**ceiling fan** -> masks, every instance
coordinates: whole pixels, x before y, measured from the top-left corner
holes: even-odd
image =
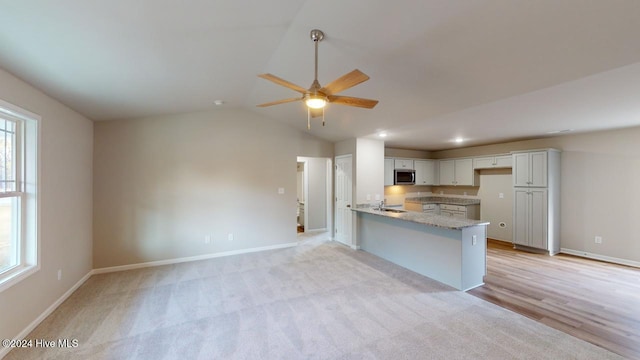
[[[323,88],[318,81],[318,43],[323,40],[324,34],[321,30],[315,29],[309,34],[315,45],[315,75],[313,83],[309,89],[305,89],[301,87],[271,74],[262,74],[257,76],[301,93],[302,97],[284,99],[257,105],[259,107],[263,107],[303,100],[308,108],[308,128],[310,128],[310,119],[321,116],[323,117],[323,127],[324,125],[324,108],[327,103],[332,103],[371,109],[376,106],[378,100],[367,99],[347,96],[338,96],[336,94],[359,84],[370,79],[367,75],[356,69],[331,82]]]

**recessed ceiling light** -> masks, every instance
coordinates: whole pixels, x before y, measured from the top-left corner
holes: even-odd
[[[225,104],[225,101],[223,100],[215,100],[214,103],[216,106],[220,106]]]
[[[464,139],[460,137],[458,137],[453,140],[456,143],[460,143],[464,142]]]
[[[383,132],[382,132],[377,135],[382,138],[383,138],[387,137],[387,133]]]

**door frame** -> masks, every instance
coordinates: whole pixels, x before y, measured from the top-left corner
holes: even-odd
[[[332,187],[333,171],[332,159],[329,157],[319,157],[297,156],[297,163],[303,163],[303,189],[302,189],[304,201],[304,233],[313,232],[323,232],[332,231],[333,227],[333,216],[332,218],[333,210],[333,196]],[[326,188],[326,194],[325,199],[326,203],[325,224],[325,228],[310,229],[308,220],[310,212],[309,201],[309,159],[324,159],[326,162],[326,168],[324,176],[324,180]]]

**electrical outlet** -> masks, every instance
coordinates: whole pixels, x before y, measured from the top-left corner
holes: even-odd
[[[504,193],[499,193],[499,198],[502,199],[504,198]]]
[[[234,235],[231,233],[229,233],[228,236],[228,241],[233,241],[234,239]]]
[[[367,194],[366,196],[366,200],[369,201],[371,200],[371,194]]]
[[[476,245],[477,243],[477,237],[476,235],[472,235],[472,245]]]
[[[285,193],[285,189],[281,187],[279,188],[278,189],[278,194],[282,195],[283,194]]]
[[[57,278],[59,282],[62,278],[62,271],[60,268],[57,272]]]
[[[598,244],[602,244],[602,237],[600,236],[595,236],[595,243]]]
[[[211,235],[206,235],[204,240],[205,242],[205,244],[209,244],[211,241]]]

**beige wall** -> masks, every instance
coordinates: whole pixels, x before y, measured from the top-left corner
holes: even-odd
[[[408,185],[394,185],[390,186],[384,186],[384,195],[385,203],[390,206],[395,205],[404,205],[405,198],[409,197],[413,197],[426,196],[430,194],[432,190],[432,186],[426,186],[420,185],[416,186]]]
[[[640,133],[640,127],[620,130],[569,135],[501,144],[436,152],[433,158],[440,158],[503,153],[511,151],[552,147],[562,150],[561,160],[561,247],[606,256],[640,262],[640,236],[636,230],[637,221],[640,217]],[[596,235],[603,237],[603,244],[595,244],[594,239]]]
[[[94,174],[94,267],[98,268],[286,244],[296,242],[296,156],[333,157],[333,145],[245,110],[223,110],[132,120],[95,123]],[[211,243],[205,244],[205,236],[211,236]],[[285,188],[285,194],[278,194],[278,188]],[[233,234],[234,240],[228,241],[228,234]]]
[[[411,158],[428,159],[432,159],[432,153],[429,151],[413,150],[405,149],[389,148],[385,148],[384,153],[385,157]]]
[[[384,199],[384,142],[380,140],[358,138],[356,143],[355,170],[357,182],[355,195],[356,204],[371,203],[375,203]]]
[[[490,238],[511,242],[513,238],[513,194],[512,173],[512,169],[488,169],[480,171],[480,185],[477,189],[477,196],[481,199],[480,210],[481,220],[490,222],[487,228],[487,236]],[[503,227],[499,226],[501,222],[505,225]],[[502,199],[499,194],[502,194]]]
[[[40,201],[39,205],[40,271],[0,293],[0,338],[13,338],[24,329],[92,269],[92,204],[92,169],[93,123],[35,88],[0,69],[0,99],[21,107],[42,117],[40,131]],[[57,270],[62,269],[62,280],[57,280]]]
[[[375,203],[377,194],[381,200],[384,198],[384,158],[385,150],[384,141],[360,138],[354,138],[335,143],[334,146],[336,156],[352,154],[352,197],[356,204]],[[367,195],[371,198],[367,201]]]

